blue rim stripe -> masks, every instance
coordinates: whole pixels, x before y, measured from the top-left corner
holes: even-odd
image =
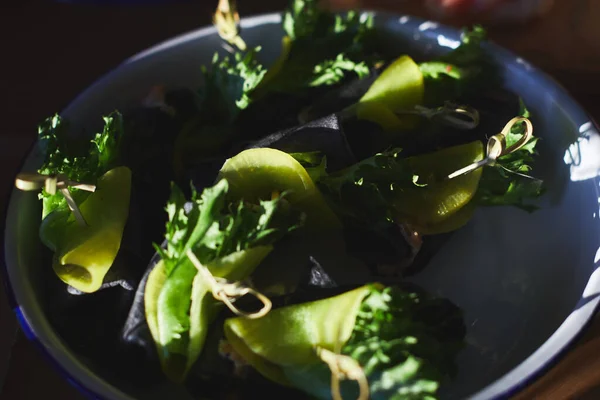
[[[21,308],[17,307],[13,310],[15,313],[18,321],[27,339],[31,341],[37,349],[55,370],[72,386],[89,399],[98,400],[104,400],[101,396],[87,388],[75,378],[51,355],[38,339],[29,324]]]

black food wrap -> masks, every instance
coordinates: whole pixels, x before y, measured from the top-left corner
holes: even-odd
[[[356,159],[349,145],[338,115],[333,114],[311,122],[271,134],[251,144],[248,148],[260,148],[265,147],[277,149],[289,153],[297,153],[319,151],[327,157],[328,170],[335,171],[356,163]]]

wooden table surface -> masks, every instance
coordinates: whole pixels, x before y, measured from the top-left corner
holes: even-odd
[[[103,6],[80,5],[38,0],[16,0],[0,5],[0,112],[0,209],[4,211],[4,203],[18,164],[35,138],[37,125],[43,118],[62,109],[82,90],[127,57],[160,41],[210,23],[210,14],[217,1],[204,0],[169,2],[161,5]],[[600,120],[600,34],[600,2],[590,1],[557,0],[550,14],[543,19],[522,27],[496,28],[490,32],[492,39],[517,53],[547,71],[562,83],[596,120]],[[8,400],[26,400],[47,397],[65,400],[82,399],[81,395],[62,380],[18,330],[13,313],[6,303],[4,293],[0,293],[0,398]],[[521,399],[600,399],[600,319],[597,318],[570,353],[540,379],[516,398]],[[371,9],[381,9],[424,16],[422,2],[395,0],[363,0],[362,4]],[[245,15],[281,10],[288,1],[282,0],[240,1],[239,12]],[[450,24],[459,25],[461,21],[449,21]]]

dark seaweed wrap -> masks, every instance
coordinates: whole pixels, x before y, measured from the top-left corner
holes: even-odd
[[[318,97],[311,105],[303,110],[299,115],[300,122],[305,123],[321,118],[330,114],[339,112],[357,103],[360,99],[367,91],[380,74],[380,70],[373,68],[368,76],[361,79],[357,78],[351,80],[327,92],[322,96]]]
[[[355,163],[356,159],[349,145],[339,118],[338,114],[333,114],[311,122],[271,134],[251,144],[248,148],[258,148],[265,147],[277,149],[290,153],[310,152],[318,150],[327,157],[328,170],[335,171],[351,165]]]

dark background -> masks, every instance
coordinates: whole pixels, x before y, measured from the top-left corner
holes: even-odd
[[[6,198],[20,161],[35,138],[37,124],[44,118],[62,109],[80,92],[102,75],[130,56],[163,40],[211,23],[211,15],[218,1],[197,0],[163,1],[158,4],[118,5],[114,4],[96,5],[37,0],[4,0],[0,11],[0,209],[4,211]],[[600,2],[592,0],[584,1],[558,0],[551,12],[542,19],[520,26],[506,26],[490,28],[491,38],[547,71],[566,87],[596,120],[600,120],[600,26]],[[15,319],[0,285],[0,399],[25,400],[47,397],[68,400],[83,398],[64,382],[17,329]],[[600,324],[597,320],[571,353],[539,381],[518,398],[570,399],[575,398],[598,399],[600,382]],[[371,9],[381,9],[420,16],[428,15],[421,1],[399,0],[362,0],[360,6]],[[287,4],[286,0],[239,0],[239,12],[243,16],[280,10]],[[328,0],[336,6],[359,5],[359,0]],[[466,21],[451,20],[443,22],[458,26]]]

